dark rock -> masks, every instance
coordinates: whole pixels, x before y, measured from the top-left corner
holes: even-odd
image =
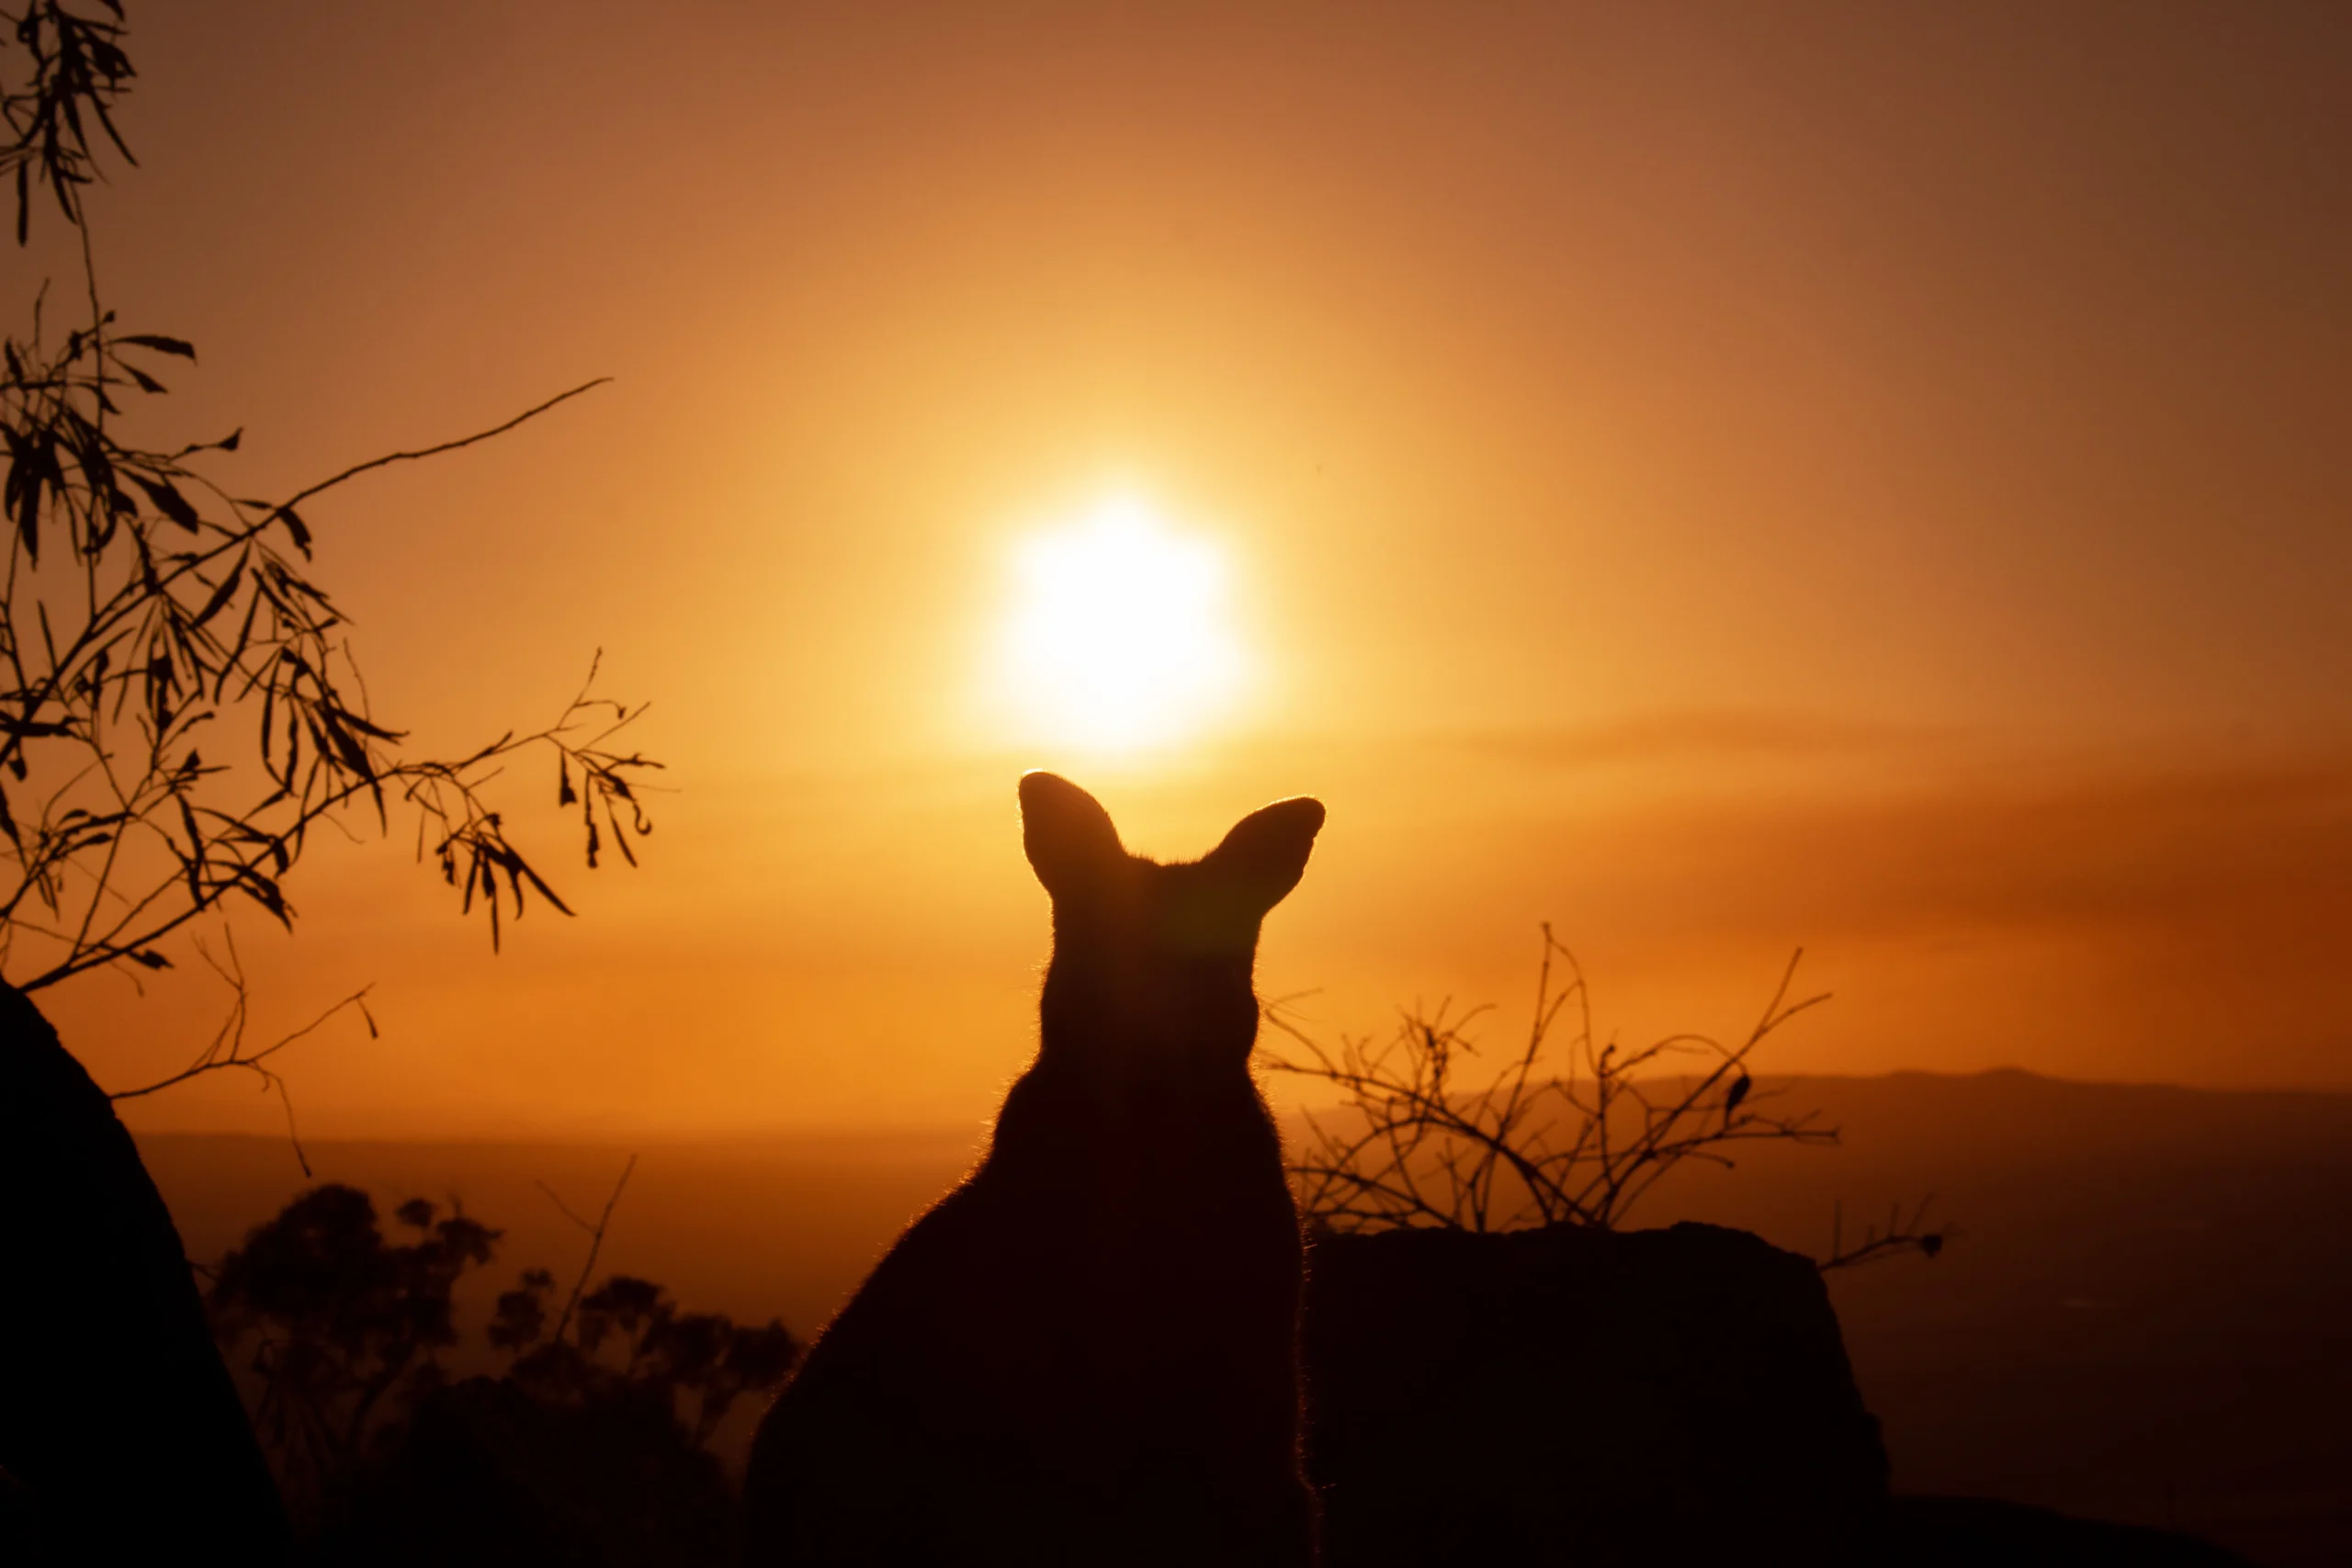
[[[1893,1568],[2070,1568],[2091,1563],[2124,1568],[2252,1568],[2245,1560],[2194,1537],[2166,1530],[2084,1520],[2022,1505],[1980,1498],[1920,1496],[1892,1501],[1885,1562]]]
[[[1826,1290],[1812,1262],[1742,1232],[1686,1223],[1660,1231],[1613,1233],[1566,1226],[1496,1235],[1414,1230],[1325,1238],[1313,1250],[1304,1324],[1311,1474],[1323,1494],[1327,1568],[1445,1563],[1838,1563],[1869,1561],[1885,1521],[1888,1467],[1877,1424],[1861,1403]]]
[[[50,1562],[63,1565],[189,1562],[267,1564],[284,1559],[287,1531],[277,1492],[212,1336],[174,1222],[109,1102],[24,995],[0,985],[0,1465],[29,1495]]]

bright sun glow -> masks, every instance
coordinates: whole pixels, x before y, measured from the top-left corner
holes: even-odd
[[[1017,554],[1014,604],[1005,646],[1008,683],[1020,706],[1046,739],[1096,750],[1123,750],[1182,739],[1232,699],[1239,682],[1243,657],[1227,615],[1227,562],[1213,543],[1172,532],[1141,502],[1120,498],[1100,505],[1078,525],[1026,539]]]

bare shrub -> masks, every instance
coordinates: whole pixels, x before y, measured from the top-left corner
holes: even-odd
[[[1264,1017],[1296,1050],[1269,1057],[1268,1068],[1325,1082],[1342,1091],[1346,1111],[1309,1116],[1309,1144],[1292,1162],[1301,1210],[1312,1226],[1337,1233],[1397,1228],[1447,1228],[1484,1232],[1562,1224],[1616,1229],[1657,1183],[1686,1160],[1733,1168],[1735,1145],[1755,1142],[1836,1145],[1840,1134],[1811,1112],[1781,1110],[1787,1090],[1758,1087],[1749,1064],[1756,1051],[1795,1017],[1830,999],[1826,993],[1791,999],[1803,949],[1794,953],[1754,1026],[1735,1043],[1685,1032],[1632,1049],[1595,1033],[1589,983],[1577,958],[1545,924],[1532,1024],[1521,1043],[1488,1074],[1470,1027],[1491,1009],[1408,1009],[1391,1036],[1318,1042],[1279,1000],[1266,1005]],[[1951,1230],[1922,1228],[1926,1206],[1848,1247],[1840,1225],[1821,1268],[1832,1269],[1908,1249],[1935,1257]]]

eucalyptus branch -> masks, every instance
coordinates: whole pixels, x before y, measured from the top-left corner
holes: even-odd
[[[295,910],[284,886],[318,824],[349,832],[348,812],[365,807],[387,833],[395,808],[414,816],[419,858],[430,858],[467,912],[483,907],[494,948],[531,893],[567,914],[571,908],[518,845],[491,787],[525,750],[555,753],[558,809],[577,809],[589,867],[611,849],[634,864],[634,840],[651,831],[641,794],[656,762],[613,741],[644,710],[591,695],[595,671],[553,726],[453,757],[417,754],[404,731],[374,713],[336,603],[312,575],[313,532],[301,509],[362,475],[492,441],[604,384],[605,377],[575,386],[481,430],[359,461],[276,501],[247,496],[224,479],[243,433],[143,446],[124,438],[127,410],[168,392],[164,378],[198,361],[189,341],[119,323],[102,291],[100,255],[84,198],[108,152],[134,164],[113,114],[132,79],[119,0],[26,0],[0,32],[0,173],[15,175],[18,243],[28,240],[37,192],[48,192],[78,248],[85,319],[57,321],[45,284],[32,298],[29,330],[0,336],[0,958],[19,988],[34,991],[96,970],[170,967],[160,944],[245,898],[290,928]],[[242,1066],[277,1082],[238,1036],[210,1066]]]

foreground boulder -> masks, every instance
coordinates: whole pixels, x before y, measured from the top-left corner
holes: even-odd
[[[2173,1531],[2074,1518],[2034,1506],[1981,1498],[1919,1496],[1894,1499],[1884,1560],[1890,1568],[2074,1568],[2086,1563],[2111,1568],[2254,1568],[2246,1560],[2197,1538]]]
[[[1617,1233],[1566,1226],[1499,1234],[1409,1230],[1324,1238],[1314,1249],[1304,1323],[1311,1473],[1323,1494],[1327,1568],[1492,1562],[1520,1565],[1699,1562],[1834,1564],[1874,1560],[1886,1521],[1888,1467],[1877,1424],[1860,1401],[1825,1287],[1812,1261],[1741,1231],[1684,1223],[1665,1230]]]
[[[175,1224],[110,1103],[23,994],[0,985],[0,1189],[9,1199],[0,1216],[0,1469],[12,1477],[4,1528],[40,1540],[39,1560],[56,1565],[205,1562],[266,1564],[282,1560],[288,1537],[277,1495],[209,1326]]]

